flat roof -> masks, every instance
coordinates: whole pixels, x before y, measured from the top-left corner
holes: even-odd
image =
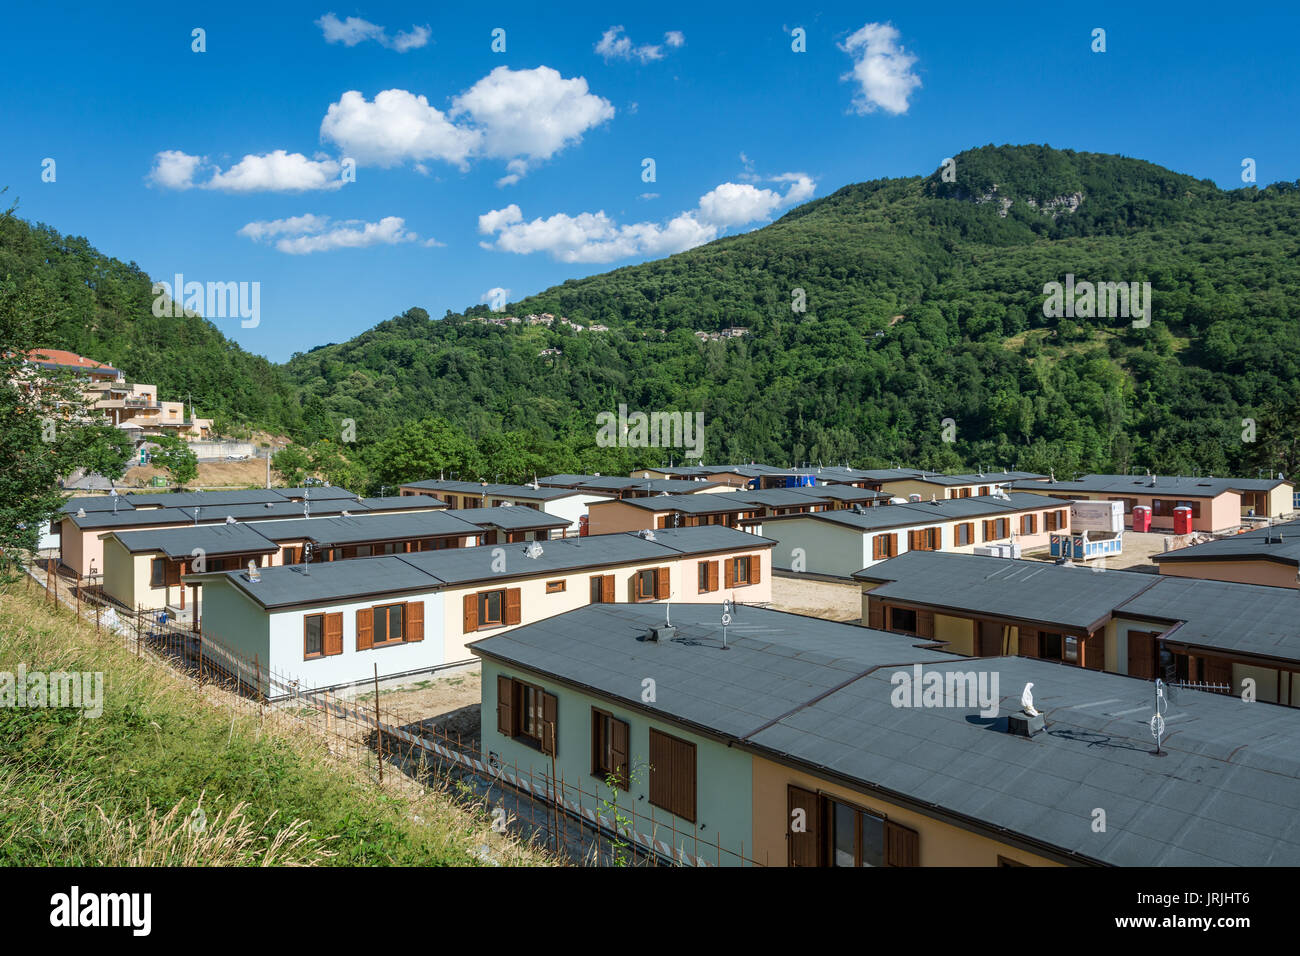
[[[546,501],[583,493],[573,489],[538,487],[521,485],[443,480],[429,480],[403,483],[400,487],[417,489],[436,492],[440,491],[464,495],[468,494],[476,495],[533,499]]]
[[[97,495],[93,496],[75,496],[67,499],[60,508],[60,514],[75,514],[79,509],[88,512],[121,512],[133,510],[134,507],[125,495]]]
[[[1255,479],[1173,476],[1161,475],[1149,476],[1087,474],[1076,480],[1038,481],[1019,483],[1019,487],[1044,489],[1061,492],[1107,493],[1116,495],[1139,496],[1178,495],[1185,498],[1212,498],[1228,491],[1269,491],[1281,485],[1292,485],[1290,481],[1283,479]]]
[[[111,534],[132,554],[160,552],[169,558],[192,558],[194,549],[200,549],[208,556],[244,553],[271,553],[278,550],[278,545],[250,526],[238,524],[212,524],[147,531],[129,531],[115,532]]]
[[[513,506],[504,505],[476,508],[450,509],[442,513],[456,517],[481,527],[492,527],[508,531],[557,529],[567,528],[571,523],[567,518],[559,517],[528,506]]]
[[[1098,571],[1084,567],[1057,565],[1036,561],[930,551],[910,551],[854,573],[855,580],[887,582],[869,591],[871,595],[903,602],[1037,622],[1077,630],[1089,630],[1108,619],[1117,607],[1160,581],[1160,576],[1131,571]]]
[[[659,643],[644,639],[649,627],[664,623],[663,605],[595,604],[470,643],[473,652],[580,688],[640,711],[714,735],[736,746],[1003,840],[1014,837],[1066,859],[1114,865],[1300,865],[1300,711],[1206,693],[1181,691],[1166,714],[1165,757],[1155,757],[1148,726],[1152,684],[1137,679],[1024,658],[965,658],[921,648],[911,639],[850,625],[756,608],[738,607],[723,644],[719,605],[676,604],[670,607],[676,638]],[[929,671],[985,674],[998,680],[998,717],[981,717],[980,706],[895,707],[895,673],[913,674],[916,664]],[[1029,740],[1006,732],[1007,714],[1018,710],[1021,690],[1033,682],[1035,704],[1047,717],[1047,731]],[[643,702],[640,683],[648,672],[656,675],[655,702]],[[1095,807],[1106,808],[1108,827],[1100,834],[1090,825]]]
[[[1156,564],[1207,561],[1269,561],[1300,568],[1300,522],[1284,522],[1273,526],[1218,539],[1151,556]]]
[[[911,502],[867,508],[860,511],[842,509],[766,518],[763,523],[782,521],[805,520],[825,521],[864,532],[929,524],[938,521],[952,521],[971,518],[1007,516],[1022,511],[1056,507],[1067,507],[1073,502],[1048,496],[1011,492],[1004,498],[989,495],[942,499],[929,502]]]
[[[615,503],[641,508],[648,511],[657,512],[679,511],[690,514],[709,514],[713,513],[753,511],[756,506],[750,504],[734,493],[713,493],[705,494],[654,495],[643,497],[618,499]],[[608,502],[594,502],[589,505],[589,510],[610,504]]]
[[[458,536],[476,537],[482,531],[478,526],[440,511],[425,512],[388,514],[361,513],[347,516],[327,516],[308,518],[295,518],[257,522],[255,526],[259,534],[273,541],[310,540],[322,548],[363,542],[425,537]]]

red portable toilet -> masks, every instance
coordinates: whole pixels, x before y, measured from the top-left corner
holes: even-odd
[[[1132,530],[1136,532],[1149,532],[1151,524],[1151,507],[1142,505],[1135,505],[1132,510]]]
[[[1184,535],[1191,534],[1193,530],[1193,525],[1192,508],[1185,506],[1179,506],[1174,509],[1174,533],[1177,535]]]

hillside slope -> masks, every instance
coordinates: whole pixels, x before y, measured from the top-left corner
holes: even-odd
[[[1300,374],[1300,191],[1294,183],[1227,191],[1139,160],[1031,146],[986,147],[958,154],[952,183],[941,174],[852,185],[796,209],[765,228],[662,259],[559,285],[509,306],[506,314],[551,313],[610,332],[485,324],[485,306],[435,321],[417,307],[350,340],[294,356],[286,370],[303,396],[305,438],[329,435],[340,417],[355,417],[360,435],[375,436],[409,418],[438,414],[475,436],[512,428],[548,438],[595,435],[594,416],[625,402],[631,409],[704,411],[708,460],[914,462],[935,467],[984,464],[1067,472],[1074,469],[1244,470],[1258,457],[1242,437],[1242,418],[1256,418],[1294,393]],[[1043,287],[1069,275],[1095,282],[1151,282],[1154,320],[1147,329],[1122,318],[1047,318]],[[748,326],[745,338],[702,343],[693,332]],[[945,418],[955,422],[955,443],[942,440]],[[791,309],[802,289],[807,311]]]

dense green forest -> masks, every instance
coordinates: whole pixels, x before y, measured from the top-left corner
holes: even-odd
[[[508,306],[506,314],[550,313],[609,332],[488,323],[485,305],[434,320],[418,306],[344,343],[321,346],[277,367],[234,346],[204,319],[153,319],[149,281],[138,268],[103,257],[83,241],[11,220],[0,237],[0,273],[57,305],[57,346],[109,359],[172,396],[192,391],[203,413],[288,431],[314,458],[353,483],[391,483],[440,470],[509,481],[554,470],[612,470],[682,458],[682,450],[596,448],[597,413],[617,410],[704,412],[706,461],[909,463],[935,468],[1014,467],[1063,475],[1094,470],[1257,474],[1300,466],[1295,436],[1300,408],[1300,183],[1229,190],[1135,159],[1030,146],[986,147],[966,151],[928,176],[861,182],[799,207],[769,226],[655,261],[565,283]],[[1125,318],[1046,317],[1044,287],[1069,275],[1092,282],[1151,283],[1151,323],[1142,329]],[[748,327],[745,337],[702,342],[694,333]],[[355,444],[340,444],[347,418],[355,421]]]
[[[410,419],[438,415],[477,439],[506,430],[580,446],[594,442],[596,413],[626,403],[631,409],[704,411],[707,460],[906,462],[933,467],[1010,466],[1057,473],[1149,467],[1159,472],[1244,473],[1280,466],[1278,444],[1294,429],[1300,350],[1300,192],[1295,183],[1228,191],[1139,160],[1034,147],[989,147],[959,153],[952,174],[859,183],[797,208],[764,229],[714,242],[681,254],[557,286],[509,306],[507,314],[545,313],[610,326],[608,333],[485,324],[486,306],[434,320],[417,307],[348,341],[294,356],[286,370],[302,391],[304,440],[335,435],[341,418],[354,418],[362,444]],[[1094,282],[1150,282],[1153,300],[1150,327],[1135,329],[1127,318],[1045,318],[1044,285],[1071,275]],[[734,325],[751,328],[750,337],[702,343],[693,333]],[[955,421],[955,442],[943,441],[945,418]],[[1245,418],[1255,421],[1256,441],[1244,441]],[[792,309],[801,288],[807,311]]]
[[[30,343],[30,347],[61,348],[115,365],[135,381],[157,384],[162,400],[184,400],[191,395],[198,416],[213,418],[219,427],[247,423],[279,429],[297,426],[299,405],[280,368],[261,356],[250,354],[225,338],[211,322],[194,315],[158,318],[153,315],[152,280],[138,266],[105,256],[83,238],[64,236],[46,225],[34,225],[13,216],[0,218],[0,278],[41,313],[42,341]]]

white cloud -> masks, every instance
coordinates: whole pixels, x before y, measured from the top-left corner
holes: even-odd
[[[147,178],[155,184],[170,189],[187,189],[194,186],[193,178],[203,161],[202,157],[190,155],[178,150],[166,150],[156,154],[153,167]]]
[[[437,159],[463,167],[481,139],[481,132],[456,127],[442,111],[430,105],[426,97],[415,95],[405,90],[391,89],[378,93],[370,102],[358,91],[345,92],[338,102],[330,105],[321,125],[322,138],[336,143],[360,164],[388,167],[409,161]]]
[[[675,48],[679,48],[685,44],[685,39],[683,31],[668,31],[664,36],[665,43],[670,47]]]
[[[394,38],[389,38],[384,27],[357,17],[349,17],[340,21],[331,11],[314,22],[320,28],[327,43],[342,43],[349,47],[372,40],[398,52],[403,52],[425,46],[431,34],[429,26],[413,26],[410,31],[399,32]]]
[[[330,105],[321,126],[322,138],[336,143],[360,163],[384,166],[438,159],[465,168],[472,157],[507,159],[507,173],[497,185],[511,185],[523,177],[532,163],[548,159],[579,140],[585,132],[611,119],[616,111],[607,100],[591,93],[584,77],[564,78],[558,71],[544,66],[528,70],[513,70],[502,65],[453,100],[451,109],[445,113],[430,105],[426,97],[398,89],[382,91],[369,103],[359,91],[345,92],[338,102]]]
[[[486,303],[490,302],[503,304],[509,300],[511,290],[500,287],[495,287],[483,293],[479,300],[480,303]]]
[[[420,240],[418,234],[406,230],[403,217],[388,216],[375,223],[354,220],[333,222],[328,216],[307,215],[279,220],[251,222],[238,230],[239,234],[256,241],[262,241],[279,236],[274,247],[283,253],[299,255],[344,248],[360,248],[374,245],[416,242]],[[424,241],[424,246],[439,245],[433,239]]]
[[[207,162],[205,158],[174,150],[159,152],[148,178],[157,185],[172,189],[197,188],[239,193],[260,192],[298,192],[310,190],[331,190],[341,188],[344,184],[339,175],[341,167],[337,161],[328,158],[310,159],[301,154],[277,150],[265,155],[250,154],[225,171]],[[195,182],[196,174],[205,169],[211,170],[207,180]]]
[[[899,43],[899,31],[890,24],[869,23],[850,36],[840,48],[854,58],[854,67],[841,78],[855,81],[860,88],[853,101],[854,109],[861,114],[871,113],[878,109],[897,115],[907,112],[910,94],[921,85],[921,79],[911,70],[918,58],[905,51]]]
[[[656,45],[635,46],[625,32],[622,25],[608,28],[594,47],[596,53],[600,55],[608,62],[615,59],[638,59],[644,63],[663,58],[662,48]]]
[[[525,222],[520,207],[515,204],[479,216],[479,232],[495,238],[480,244],[485,248],[520,254],[543,252],[564,263],[605,263],[634,256],[660,256],[681,252],[717,238],[728,227],[770,217],[777,209],[808,198],[816,186],[806,174],[788,173],[779,178],[790,185],[785,194],[747,184],[724,183],[702,196],[697,208],[681,213],[666,223],[644,222],[620,225],[602,210],[572,216],[562,213]]]

